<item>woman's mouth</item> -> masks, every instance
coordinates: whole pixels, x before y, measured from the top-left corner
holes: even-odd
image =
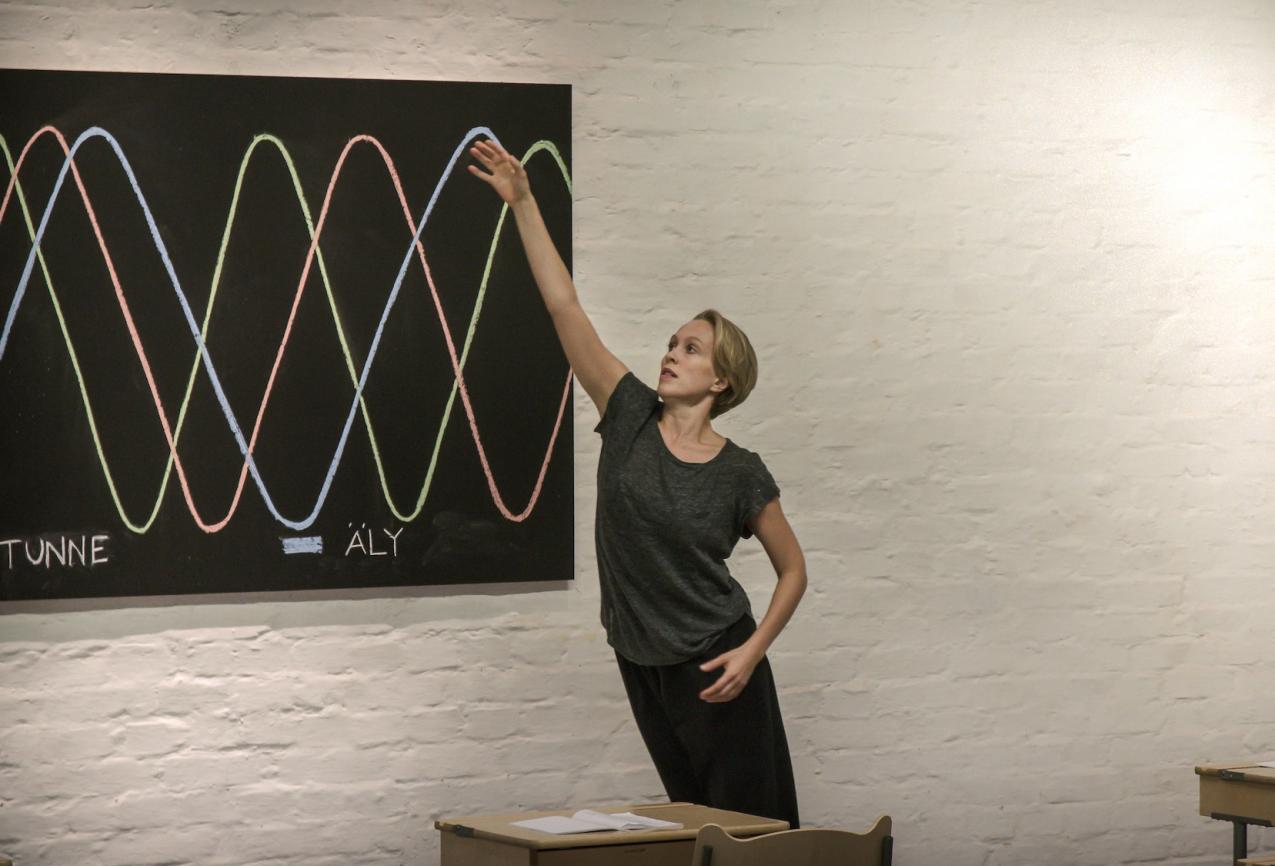
[[[661,369],[660,378],[663,379],[668,379],[677,378],[676,374],[672,372],[669,368],[666,367]]]

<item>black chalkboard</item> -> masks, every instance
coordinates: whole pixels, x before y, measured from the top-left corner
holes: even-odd
[[[526,264],[512,219],[489,187],[469,175],[466,142],[489,131],[525,162],[551,234],[571,266],[570,86],[444,82],[4,70],[0,72],[0,123],[9,189],[0,223],[0,397],[4,410],[0,494],[0,598],[12,600],[571,579],[573,572],[573,495],[570,372]],[[461,395],[447,334],[463,371]]]

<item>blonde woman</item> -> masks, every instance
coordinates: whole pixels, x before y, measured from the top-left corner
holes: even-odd
[[[662,358],[658,387],[651,390],[605,347],[579,302],[574,284],[546,229],[522,164],[493,140],[474,144],[469,171],[492,187],[512,209],[531,269],[572,369],[599,412],[601,438],[595,535],[601,592],[601,619],[616,658],[637,724],[670,799],[787,820],[793,828],[800,826],[791,763],[771,670],[765,654],[796,609],[807,583],[804,555],[779,503],[779,490],[760,457],[714,431],[710,420],[743,402],[757,381],[757,359],[745,333],[715,310],[705,310],[674,333]],[[777,585],[765,616],[755,624],[745,592],[724,563],[739,538],[758,537],[777,573]]]

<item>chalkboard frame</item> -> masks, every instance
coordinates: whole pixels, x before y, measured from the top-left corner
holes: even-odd
[[[574,493],[570,371],[528,270],[515,229],[492,190],[466,173],[465,142],[491,133],[525,161],[552,236],[570,268],[572,252],[570,85],[0,69],[0,125],[10,164],[24,159],[0,229],[0,293],[6,322],[0,361],[0,400],[12,410],[0,438],[0,601],[572,580],[574,574]]]

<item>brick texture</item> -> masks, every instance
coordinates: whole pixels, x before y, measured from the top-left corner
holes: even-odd
[[[1270,625],[1275,619],[1275,207],[1275,6],[1259,0],[905,2],[454,0],[444,1],[0,2],[0,64],[19,67],[569,82],[574,85],[575,270],[582,297],[609,346],[650,382],[666,335],[703,306],[717,305],[749,330],[762,356],[761,385],[719,428],[768,459],[810,563],[810,592],[773,652],[807,823],[856,828],[884,811],[894,816],[899,866],[1218,864],[1229,855],[1229,827],[1196,815],[1196,762],[1275,755]],[[6,610],[0,621],[0,847],[23,866],[401,866],[438,862],[438,816],[658,799],[662,791],[632,723],[600,626],[591,536],[597,447],[592,409],[581,392],[575,407],[578,575],[570,589],[542,592],[453,589],[408,596]],[[774,577],[756,541],[740,544],[733,566],[761,610]],[[1275,847],[1272,831],[1254,831],[1254,849]]]

